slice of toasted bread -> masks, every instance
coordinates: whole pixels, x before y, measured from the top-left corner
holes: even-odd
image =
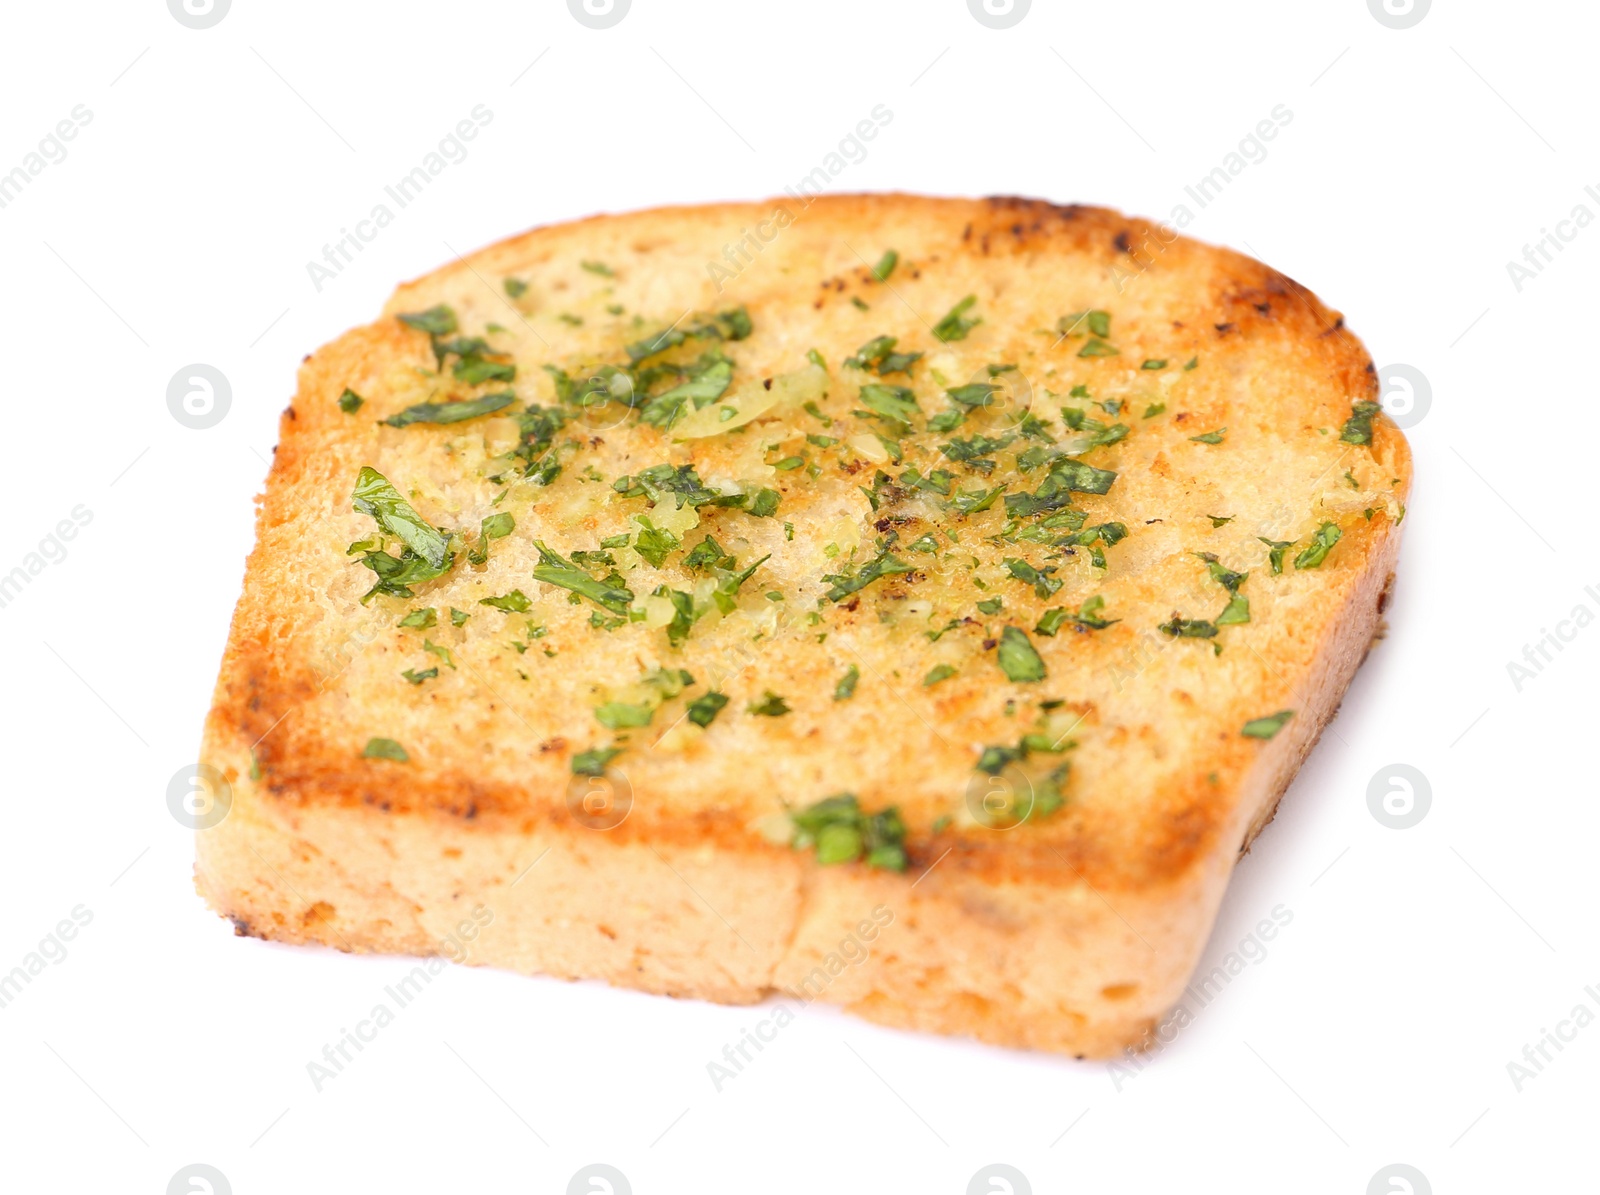
[[[1255,261],[1109,211],[1012,199],[955,200],[884,194],[668,209],[535,229],[401,287],[381,318],[309,356],[286,413],[202,750],[228,787],[227,815],[198,834],[198,888],[244,935],[466,961],[728,1002],[831,1000],[881,1022],[1086,1056],[1139,1044],[1179,995],[1203,946],[1234,862],[1271,815],[1372,642],[1394,566],[1411,468],[1406,441],[1377,409],[1374,368],[1358,340],[1306,289]]]

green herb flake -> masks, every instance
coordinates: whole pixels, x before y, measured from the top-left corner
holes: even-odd
[[[1218,635],[1218,628],[1212,621],[1185,619],[1175,613],[1168,622],[1160,624],[1158,628],[1161,632],[1173,637],[1211,639]]]
[[[1024,631],[1017,627],[1009,625],[1003,629],[998,648],[997,659],[999,666],[1009,680],[1016,682],[1031,682],[1043,680],[1047,674],[1044,662]]]
[[[838,602],[864,588],[883,577],[914,572],[914,566],[899,559],[885,549],[874,559],[864,564],[853,575],[848,573],[824,575],[822,579],[831,585],[825,596],[831,601]]]
[[[368,740],[362,754],[363,759],[380,759],[403,763],[408,762],[410,757],[404,747],[393,739],[382,737],[373,737]]]
[[[841,793],[789,814],[795,831],[790,844],[796,849],[814,849],[817,862],[823,866],[864,860],[868,866],[900,872],[906,870],[907,858],[904,845],[906,827],[897,809],[891,806],[876,814],[864,813],[855,794]]]
[[[612,268],[600,261],[586,260],[580,262],[581,268],[586,271],[603,277],[612,278],[616,276]]]
[[[875,266],[872,267],[872,275],[879,282],[884,282],[892,275],[899,261],[899,256],[896,250],[890,249],[885,251]]]
[[[636,538],[635,547],[639,554],[653,566],[660,568],[668,554],[680,546],[681,542],[678,536],[670,531],[654,527],[647,517],[640,517],[641,528]]]
[[[851,699],[855,694],[860,677],[860,672],[857,665],[851,663],[836,684],[833,696],[835,701],[843,701]]]
[[[982,322],[979,317],[967,318],[965,313],[976,304],[976,295],[968,295],[956,304],[933,328],[935,338],[946,343],[965,339],[972,328]]]
[[[399,322],[435,337],[452,335],[457,329],[457,321],[455,313],[449,306],[440,304],[421,312],[398,315]]]
[[[505,595],[480,599],[478,604],[501,610],[510,613],[522,613],[531,608],[532,602],[518,589],[514,589]]]
[[[1287,549],[1293,546],[1294,541],[1275,541],[1259,536],[1258,540],[1269,547],[1269,561],[1271,572],[1275,575],[1282,575],[1284,557]]]
[[[1323,523],[1312,538],[1312,543],[1295,557],[1294,566],[1296,570],[1308,569],[1320,567],[1331,550],[1342,539],[1342,532],[1335,523]]]
[[[1216,445],[1222,443],[1228,428],[1224,427],[1219,429],[1188,438],[1193,442],[1201,443],[1209,445]]]
[[[373,518],[384,532],[394,536],[434,568],[443,568],[449,560],[448,545],[444,535],[424,521],[382,474],[365,465],[359,472],[352,498],[354,510]]]
[[[451,625],[457,627],[462,626],[470,617],[469,613],[450,606],[449,610]]]
[[[426,629],[435,626],[437,622],[437,612],[435,608],[428,607],[411,610],[396,624],[401,627],[420,629]]]
[[[1099,612],[1104,606],[1104,598],[1099,595],[1094,595],[1084,601],[1076,614],[1070,615],[1071,619],[1080,629],[1091,630],[1103,630],[1121,620],[1101,618]]]
[[[404,670],[401,674],[407,681],[414,685],[419,685],[428,679],[437,677],[439,673],[437,666],[420,671],[409,669]]]
[[[589,573],[557,554],[541,541],[535,540],[535,545],[540,555],[540,562],[533,570],[533,577],[537,580],[563,588],[588,599],[613,614],[626,615],[635,595],[618,578],[614,583],[609,577],[604,581],[597,580]]]
[[[515,528],[515,519],[511,514],[502,512],[484,518],[480,525],[480,535],[478,545],[468,550],[468,561],[476,566],[486,563],[489,557],[489,545],[492,540],[503,538],[510,534]]]
[[[1150,418],[1162,414],[1167,410],[1165,402],[1160,402],[1148,405],[1143,414],[1142,418]]]
[[[1054,637],[1060,628],[1070,618],[1069,611],[1064,607],[1054,607],[1045,611],[1034,629],[1034,633],[1048,637]]]
[[[868,383],[860,388],[859,398],[864,405],[877,415],[896,423],[908,425],[912,416],[921,413],[913,390],[909,388],[878,383]]]
[[[687,716],[692,723],[703,728],[709,726],[729,701],[729,696],[714,690],[701,695],[687,705]]]
[[[524,281],[515,277],[508,276],[503,279],[503,287],[507,295],[514,300],[520,298],[528,291],[528,284]]]
[[[1256,718],[1246,722],[1241,731],[1242,736],[1263,740],[1271,740],[1293,716],[1294,710],[1282,710],[1272,715]]]
[[[951,507],[962,515],[969,515],[990,509],[996,500],[1005,492],[1006,486],[1002,484],[991,489],[980,489],[958,492],[951,500]]]
[[[1147,359],[1142,362],[1141,369],[1144,370],[1156,371],[1166,368],[1167,364],[1167,359]]]
[[[1216,627],[1244,624],[1250,622],[1250,611],[1248,598],[1241,594],[1235,593],[1231,596],[1227,607],[1214,619]]]
[[[931,687],[956,675],[958,670],[954,666],[947,664],[938,664],[923,677],[922,686],[926,688]]]
[[[1056,566],[1049,566],[1041,570],[1026,561],[1014,558],[1006,558],[1004,564],[1008,572],[1013,578],[1033,586],[1037,596],[1045,600],[1060,590],[1064,582],[1052,575],[1057,571]]]
[[[648,726],[653,718],[654,708],[647,704],[633,704],[613,701],[602,704],[594,710],[595,719],[603,726],[611,730],[639,728]]]
[[[573,755],[570,768],[575,776],[602,777],[610,762],[622,753],[622,748],[615,747],[605,748],[596,747]]]
[[[358,394],[347,386],[338,400],[338,404],[341,411],[347,414],[354,414],[366,401]]]
[[[515,396],[510,390],[474,399],[439,403],[426,402],[413,405],[379,422],[390,427],[402,428],[419,423],[441,425],[453,424],[502,410],[515,400]]]
[[[792,711],[783,697],[767,689],[760,701],[750,703],[747,707],[748,714],[759,716],[777,717],[786,715]]]
[[[1371,401],[1360,401],[1353,404],[1351,416],[1342,426],[1340,441],[1358,445],[1370,445],[1372,438],[1373,419],[1381,408],[1379,404]]]
[[[436,644],[425,638],[423,645],[424,650],[441,658],[453,671],[456,667],[450,650],[446,647]]]

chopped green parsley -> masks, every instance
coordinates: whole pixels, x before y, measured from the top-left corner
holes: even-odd
[[[904,844],[906,827],[897,809],[892,806],[874,814],[864,813],[855,794],[841,793],[789,814],[795,828],[791,844],[796,849],[814,849],[817,862],[823,866],[864,860],[868,866],[895,871],[904,871],[908,862]]]
[[[409,761],[409,755],[403,746],[393,739],[382,737],[372,737],[368,741],[362,754],[366,759],[380,759],[403,763]]]
[[[1284,710],[1272,715],[1256,718],[1246,722],[1241,731],[1243,736],[1269,741],[1293,716],[1294,710]]]

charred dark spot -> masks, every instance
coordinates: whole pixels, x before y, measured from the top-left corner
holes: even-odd
[[[991,650],[998,646],[998,640],[991,638],[985,638],[982,642],[982,646],[984,650]]]
[[[1020,222],[1011,224],[1010,229],[1013,236],[1020,238],[1023,234],[1023,228]]]
[[[762,384],[764,389],[770,390],[774,381],[769,377],[764,379]]]
[[[964,243],[970,241],[973,229],[970,221],[965,227],[961,238]]]
[[[297,414],[295,409],[292,405],[285,409],[286,416],[292,421],[297,420]]]
[[[853,597],[850,601],[845,604],[844,608],[848,611],[854,612],[859,607],[860,601],[859,597]]]
[[[1119,252],[1126,253],[1130,252],[1130,243],[1127,230],[1123,230],[1118,232],[1114,240],[1114,245]]]
[[[1260,302],[1252,304],[1255,310],[1262,315],[1271,315],[1271,307],[1270,302]]]
[[[239,937],[259,937],[247,920],[231,913],[228,917],[234,928],[235,935]]]
[[[1231,322],[1215,323],[1213,326],[1219,335],[1225,335],[1234,330],[1235,325]]]

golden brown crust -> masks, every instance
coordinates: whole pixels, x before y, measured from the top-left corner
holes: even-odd
[[[586,842],[568,797],[571,755],[605,740],[588,709],[653,666],[676,663],[719,680],[734,699],[715,725],[621,757],[635,800],[629,818],[603,836],[607,849],[676,859],[711,850],[739,875],[737,900],[760,901],[759,874],[784,875],[794,901],[842,885],[850,908],[937,865],[917,890],[943,935],[960,935],[977,893],[1100,893],[1170,929],[1181,978],[1203,939],[1234,857],[1265,819],[1336,703],[1376,628],[1378,594],[1392,571],[1411,463],[1403,436],[1379,416],[1369,448],[1337,441],[1354,401],[1376,399],[1376,376],[1361,343],[1307,289],[1257,262],[1106,210],[1010,198],[964,200],[864,195],[664,209],[531,230],[400,287],[384,316],[307,358],[260,506],[257,537],[207,725],[204,753],[239,791],[233,831],[307,838],[296,826],[321,826],[330,848],[361,826],[412,844],[489,838]],[[823,605],[821,623],[757,624],[761,609],[699,629],[677,654],[646,624],[596,634],[582,611],[529,580],[535,534],[564,551],[592,546],[644,507],[590,497],[576,476],[588,459],[605,478],[666,459],[759,480],[783,493],[779,520],[708,514],[717,535],[792,557],[854,520],[867,555],[879,526],[858,491],[877,467],[777,474],[738,444],[679,444],[647,427],[593,428],[556,486],[512,495],[518,530],[477,574],[459,570],[413,601],[355,602],[371,577],[343,554],[372,524],[350,510],[351,482],[363,463],[384,471],[432,521],[474,528],[498,489],[471,470],[487,454],[485,420],[446,427],[379,428],[372,421],[428,395],[429,340],[392,317],[444,301],[459,312],[464,334],[503,320],[514,343],[519,398],[552,403],[540,364],[574,368],[616,356],[617,346],[688,311],[747,305],[757,331],[730,351],[757,378],[796,368],[815,346],[841,379],[840,359],[880,331],[928,353],[914,380],[925,397],[927,369],[1017,361],[1050,416],[1070,383],[1085,379],[1097,396],[1126,395],[1129,436],[1087,458],[1120,476],[1106,497],[1082,496],[1093,521],[1120,518],[1132,531],[1098,573],[1079,557],[1063,564],[1068,585],[1049,602],[1010,581],[1004,617],[1030,628],[1040,609],[1103,593],[1114,627],[1034,641],[1049,666],[1048,691],[1078,723],[1067,808],[1003,833],[962,815],[976,747],[1018,738],[1039,695],[999,676],[981,626],[964,625],[931,647],[924,632],[971,598],[939,571],[882,581],[861,601]],[[845,788],[906,811],[911,868],[906,878],[818,868],[761,836],[763,818]],[[1169,613],[1208,618],[1220,601],[1195,550],[1251,573],[1252,623],[1223,632],[1224,654],[1154,630]],[[1059,1050],[1125,1036],[1160,1013],[1154,982],[1119,1018],[1100,1008],[1076,1031],[1026,1030],[992,1006],[965,1030]],[[253,909],[236,843],[209,869],[202,834],[201,885],[216,905],[272,937],[330,941],[320,924],[270,924],[274,899]],[[438,628],[459,668],[416,688],[396,674],[424,663],[419,634],[393,626],[404,609],[457,604],[474,612],[465,629]],[[969,1013],[888,981],[854,1000],[868,1016],[955,1032]],[[1050,330],[1063,313],[1095,307],[1112,312],[1120,359],[1087,362]],[[1303,544],[1324,520],[1344,534],[1321,568],[1270,575],[1259,536]],[[518,585],[534,597],[549,636],[513,655],[505,617],[474,603]],[[643,986],[756,999],[801,948],[773,945],[765,981]],[[984,320],[966,341],[940,346],[928,327],[968,292]],[[813,609],[819,554],[774,575],[801,613]],[[428,934],[412,929],[394,938],[344,925],[351,944],[427,953]],[[1270,744],[1240,736],[1244,722],[1289,707],[1298,717]],[[784,718],[746,718],[742,706],[768,688],[784,692],[795,712]],[[413,757],[407,765],[359,757],[368,736],[401,738]],[[821,923],[774,898],[774,944]],[[786,207],[791,219],[756,251],[723,251]],[[999,511],[958,524],[973,549],[999,531]],[[854,661],[864,678],[854,703],[832,701],[835,678]],[[948,654],[959,674],[926,692],[920,674]],[[899,272],[880,284],[870,265],[886,247],[901,252]],[[792,412],[761,425],[794,436],[817,428]],[[508,275],[531,283],[526,299],[509,304],[498,285]],[[836,381],[822,406],[838,420],[851,409]],[[369,400],[358,418],[336,404],[347,386]],[[1222,445],[1197,444],[1191,436],[1226,426]],[[578,266],[598,258],[616,269],[606,280]],[[1131,365],[1148,357],[1172,362],[1146,374]],[[1038,936],[1039,926],[1019,912],[1016,933]],[[792,518],[794,541],[773,537]]]

